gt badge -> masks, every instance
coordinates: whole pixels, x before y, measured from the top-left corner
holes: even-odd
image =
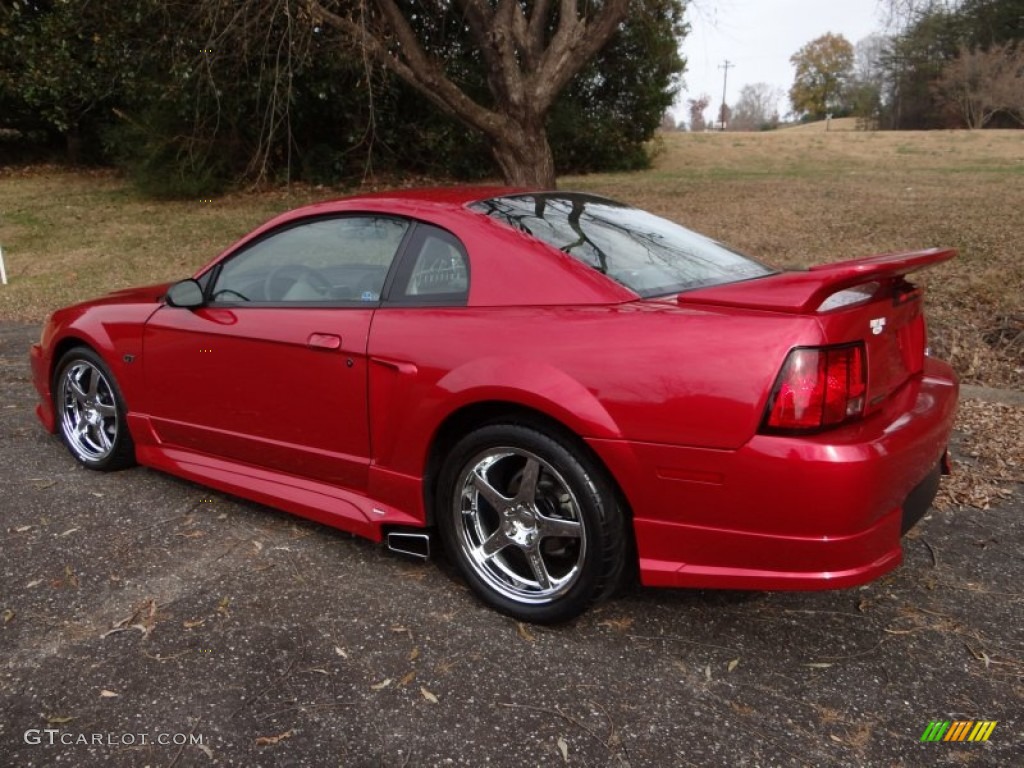
[[[883,331],[886,324],[885,318],[878,318],[870,320],[870,326],[871,330],[874,335],[880,335]]]

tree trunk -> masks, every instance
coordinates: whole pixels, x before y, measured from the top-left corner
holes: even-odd
[[[366,15],[348,16],[328,8],[325,3],[308,0],[313,15],[340,30],[434,104],[490,139],[494,156],[507,184],[552,189],[556,183],[553,157],[542,118],[551,108],[559,94],[614,36],[629,11],[631,0],[603,0],[598,9],[579,9],[579,0],[560,0],[557,12],[551,0],[522,3],[514,0],[459,0],[438,5],[447,14],[450,4],[464,20],[472,44],[480,54],[494,106],[490,107],[478,102],[448,75],[446,60],[423,46],[414,26],[415,15],[396,0],[375,0],[369,26]]]
[[[81,148],[82,142],[78,122],[73,122],[65,134],[67,159],[72,166],[78,166],[81,156]]]
[[[501,170],[505,183],[512,186],[551,190],[556,189],[556,178],[553,154],[543,125],[523,126],[510,123],[491,138],[491,150]]]

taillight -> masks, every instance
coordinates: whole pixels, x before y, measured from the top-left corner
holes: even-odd
[[[862,343],[837,347],[801,348],[791,350],[777,379],[769,400],[764,425],[765,431],[814,431],[837,425],[861,416],[864,410],[866,387],[865,349]]]

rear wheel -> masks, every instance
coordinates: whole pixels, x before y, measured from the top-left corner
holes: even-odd
[[[79,462],[88,468],[105,471],[121,469],[135,464],[134,446],[126,424],[126,407],[115,380],[105,363],[95,352],[85,347],[76,347],[65,354],[58,363],[54,389],[54,402],[61,439]]]
[[[544,623],[569,620],[615,589],[622,576],[627,548],[622,513],[613,490],[603,471],[577,444],[518,424],[494,424],[475,430],[456,444],[442,467],[437,500],[437,519],[445,547],[474,591],[493,608],[521,620]]]

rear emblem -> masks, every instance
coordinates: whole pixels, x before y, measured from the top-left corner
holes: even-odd
[[[870,327],[873,335],[880,335],[883,331],[886,324],[885,318],[877,318],[870,321]]]

